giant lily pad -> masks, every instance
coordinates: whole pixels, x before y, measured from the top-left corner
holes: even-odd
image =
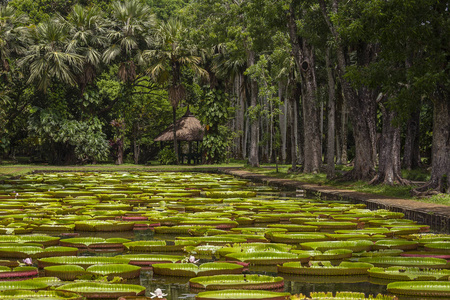
[[[330,292],[326,293],[322,292],[314,292],[310,295],[313,300],[397,300],[397,297],[393,296],[390,296],[379,294],[375,296],[370,295],[366,298],[364,293],[350,292],[336,292],[335,296]]]
[[[393,240],[380,240],[376,242],[375,243],[373,247],[375,250],[380,249],[395,249],[408,250],[412,250],[417,249],[418,245],[418,242],[414,241],[409,241],[400,239],[397,239]]]
[[[285,300],[291,294],[286,293],[256,290],[255,291],[241,290],[223,290],[221,291],[213,291],[201,292],[196,296],[195,300],[222,300],[220,299],[227,300],[231,299],[238,300],[248,299],[273,300]]]
[[[266,234],[266,237],[273,242],[280,243],[294,244],[298,244],[303,242],[320,241],[324,241],[328,240],[328,239],[325,234],[315,233],[291,233],[293,234],[285,233],[275,233],[271,232]]]
[[[0,292],[0,298],[4,300],[10,300],[25,299],[30,300],[34,299],[38,300],[42,299],[49,300],[83,300],[84,297],[74,292],[48,290],[32,291],[28,290],[12,290]]]
[[[74,280],[80,276],[85,275],[86,273],[85,269],[83,267],[76,265],[57,265],[55,266],[49,266],[44,268],[45,276],[52,277],[56,277],[62,280],[69,281]]]
[[[90,221],[81,221],[75,222],[75,230],[80,231],[113,231],[111,232],[120,231],[129,231],[133,230],[134,224],[133,222],[108,221],[105,221],[94,220]]]
[[[336,249],[332,250],[328,250],[323,252],[315,250],[291,250],[292,253],[301,254],[307,254],[311,256],[311,260],[333,260],[344,259],[352,257],[352,255],[353,251],[348,249]]]
[[[170,255],[147,254],[128,254],[124,255],[119,255],[114,257],[117,258],[121,258],[128,259],[130,260],[129,264],[140,266],[152,266],[153,264],[164,263],[172,263],[179,262],[185,258],[184,256]]]
[[[110,278],[117,277],[121,277],[125,279],[136,278],[140,276],[140,272],[141,268],[137,266],[125,264],[108,264],[106,265],[94,265],[87,268],[86,271],[95,274],[104,276],[108,276]]]
[[[48,266],[61,265],[78,265],[83,267],[87,267],[92,265],[103,264],[125,264],[129,263],[129,259],[124,258],[106,257],[85,257],[67,256],[62,257],[53,257],[43,258],[38,260],[38,266],[41,268]]]
[[[258,252],[247,252],[249,253],[244,252],[230,253],[224,256],[229,260],[236,260],[256,265],[274,265],[285,262],[294,261],[302,262],[304,263],[309,261],[310,255],[308,254],[299,254],[291,253],[275,252],[262,251]]]
[[[265,243],[241,243],[239,244],[235,244],[231,247],[224,247],[218,250],[217,253],[222,256],[225,256],[226,254],[240,252],[250,253],[255,252],[282,252],[287,253],[293,246],[285,244]]]
[[[335,241],[317,242],[313,242],[301,243],[302,249],[309,250],[315,250],[324,251],[334,249],[348,249],[354,251],[352,252],[369,251],[372,249],[373,243],[372,241],[364,240],[359,240],[355,241]]]
[[[237,264],[231,263],[224,263],[213,262],[209,263],[205,263],[199,266],[192,263],[181,263],[157,264],[153,265],[153,270],[154,274],[169,276],[194,277],[197,276],[207,276],[223,274],[238,274],[242,273],[243,266]]]
[[[448,282],[450,275],[450,270],[444,270],[428,269],[422,270],[416,267],[405,267],[393,266],[386,269],[376,267],[369,269],[369,274],[371,277],[375,277],[390,280],[400,281],[411,280],[423,281],[428,280],[440,280],[438,281],[447,280]]]
[[[320,276],[347,276],[362,275],[367,274],[367,270],[373,267],[373,265],[368,263],[352,262],[342,262],[337,266],[332,265],[329,261],[321,261],[319,262],[312,262],[310,266],[303,266],[297,262],[293,262],[285,263],[281,266],[278,266],[278,272],[284,273],[288,273],[301,275]]]
[[[400,281],[398,282],[394,282],[387,285],[387,290],[391,293],[395,294],[416,296],[431,297],[450,297],[450,281]]]
[[[359,259],[360,262],[365,262],[373,264],[378,267],[401,266],[415,267],[424,268],[442,268],[446,267],[447,263],[446,259],[432,258],[410,257],[364,257]]]
[[[82,282],[78,283],[73,283],[64,285],[57,288],[56,290],[70,291],[78,293],[88,298],[97,298],[116,299],[120,297],[127,296],[134,296],[143,295],[145,292],[145,287],[137,285],[125,284],[113,284],[90,282]]]
[[[31,280],[27,280],[23,281],[0,281],[0,291],[11,290],[35,290],[44,289],[48,287],[49,286],[45,283]]]
[[[437,242],[429,243],[424,245],[425,249],[431,251],[438,251],[442,253],[446,253],[450,254],[450,242],[446,241],[448,242]]]
[[[223,245],[233,243],[242,243],[247,241],[247,239],[245,238],[231,237],[222,236],[224,237],[218,237],[214,236],[210,237],[206,236],[207,237],[178,237],[177,239],[185,241],[190,241],[198,245]]]
[[[167,252],[182,251],[185,246],[193,245],[197,245],[199,242],[189,240],[189,241],[176,240],[173,244],[170,244],[165,241],[139,241],[124,243],[124,245],[127,249],[131,251],[150,252]]]
[[[6,266],[0,266],[0,279],[10,279],[15,278],[32,277],[37,276],[39,272],[37,268],[36,267],[28,266],[11,268]]]
[[[208,276],[196,277],[189,280],[189,284],[191,288],[198,289],[214,290],[235,289],[261,289],[265,290],[270,289],[279,289],[284,287],[284,281],[282,277],[275,277],[264,275],[250,274],[252,275],[222,275]]]
[[[64,246],[68,246],[75,247],[81,249],[124,249],[123,243],[131,242],[130,240],[122,238],[112,238],[106,239],[98,237],[81,237],[79,238],[72,238],[64,239],[60,241],[60,245]]]

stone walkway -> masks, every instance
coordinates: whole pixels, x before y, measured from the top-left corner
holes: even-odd
[[[433,231],[444,233],[450,233],[450,206],[429,203],[425,203],[407,199],[395,198],[365,193],[349,190],[339,189],[332,187],[306,183],[288,179],[281,179],[259,174],[252,173],[245,170],[233,168],[219,168],[220,172],[272,186],[293,190],[304,190],[306,195],[310,197],[319,196],[324,199],[337,200],[344,200],[356,203],[365,203],[369,209],[386,209],[392,211],[404,213],[406,218],[414,220],[422,224],[430,225]]]

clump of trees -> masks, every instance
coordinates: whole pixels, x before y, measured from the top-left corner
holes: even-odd
[[[82,1],[13,1],[2,4],[0,11],[0,106],[0,150],[6,155],[22,152],[56,163],[95,162],[105,159],[113,148],[118,164],[128,155],[138,164],[156,156],[157,148],[151,139],[184,112],[179,106],[188,105],[209,129],[204,148],[205,161],[214,162],[231,157],[247,160],[251,166],[278,161],[292,164],[292,170],[312,173],[325,170],[330,178],[336,177],[335,164],[353,164],[353,170],[343,175],[348,179],[369,181],[374,184],[409,184],[401,175],[401,168],[421,168],[424,155],[431,165],[431,180],[415,192],[440,191],[450,192],[450,155],[449,8],[447,3],[435,0],[407,1],[360,0],[343,2],[338,0],[300,1],[235,0],[209,1],[168,0]]]

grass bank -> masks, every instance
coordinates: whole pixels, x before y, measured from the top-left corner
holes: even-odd
[[[399,185],[389,186],[391,185],[370,185],[366,182],[362,181],[345,181],[339,180],[339,176],[336,180],[328,180],[325,173],[310,174],[296,173],[291,173],[288,171],[291,165],[278,165],[278,173],[274,165],[264,165],[259,168],[253,168],[248,166],[244,167],[247,171],[268,176],[284,179],[289,179],[311,184],[316,184],[361,192],[405,199],[409,199],[427,203],[432,203],[446,205],[450,205],[450,194],[441,194],[420,198],[411,196],[411,190],[421,185],[421,184],[429,179],[429,173],[425,170],[418,170],[408,171],[404,170],[402,174],[405,179],[411,180],[412,184],[407,186]],[[341,166],[337,166],[337,174],[342,173],[351,169],[351,167]]]

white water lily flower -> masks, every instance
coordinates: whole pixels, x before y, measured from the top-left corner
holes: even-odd
[[[191,263],[195,263],[199,262],[199,259],[196,260],[194,256],[192,255],[190,256],[189,257],[188,262]]]
[[[160,288],[158,288],[153,292],[155,293],[151,292],[150,293],[152,297],[151,297],[152,299],[156,297],[158,298],[162,298],[168,295],[166,294],[164,294]]]
[[[27,258],[23,260],[23,264],[24,263],[27,265],[32,265],[33,263],[31,258]]]

